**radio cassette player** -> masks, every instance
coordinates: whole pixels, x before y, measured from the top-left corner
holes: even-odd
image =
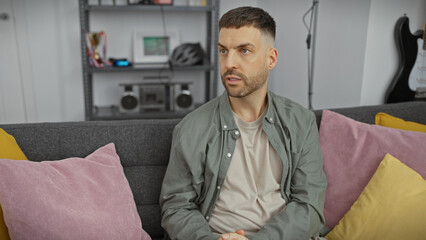
[[[121,93],[121,97],[119,105],[119,112],[124,113],[155,112],[162,112],[173,111],[177,112],[182,111],[189,111],[194,109],[194,102],[192,94],[188,86],[193,83],[155,82],[151,82],[147,83],[126,83],[120,84]]]

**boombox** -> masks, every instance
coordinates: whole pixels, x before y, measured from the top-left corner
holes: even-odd
[[[122,113],[155,112],[178,111],[189,111],[194,109],[194,104],[193,97],[189,88],[190,83],[174,83],[169,82],[165,83],[144,83],[120,84],[122,95],[119,106],[119,111]]]

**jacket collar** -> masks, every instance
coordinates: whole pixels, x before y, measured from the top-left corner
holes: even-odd
[[[219,111],[220,115],[221,127],[222,131],[238,129],[237,125],[234,119],[228,95],[226,91],[224,91],[224,93],[220,96],[219,103]],[[275,115],[275,111],[273,107],[272,108],[274,95],[271,91],[268,90],[267,95],[267,99],[268,103],[267,112],[265,116],[265,120],[269,123],[273,124],[275,121],[274,117]]]

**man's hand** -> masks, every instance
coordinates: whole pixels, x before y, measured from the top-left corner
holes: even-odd
[[[244,230],[238,230],[234,233],[225,233],[220,236],[222,237],[217,240],[249,240],[245,237],[245,233]]]

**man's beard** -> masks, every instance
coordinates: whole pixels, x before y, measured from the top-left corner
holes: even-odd
[[[245,97],[251,94],[259,89],[265,84],[268,77],[268,71],[266,67],[263,71],[259,72],[254,76],[249,78],[249,77],[232,69],[227,71],[221,76],[223,85],[226,89],[227,92],[230,97],[241,98]],[[241,78],[241,79],[245,86],[244,86],[236,92],[235,92],[231,89],[229,89],[233,87],[229,87],[225,84],[227,75],[233,75],[238,77]]]

